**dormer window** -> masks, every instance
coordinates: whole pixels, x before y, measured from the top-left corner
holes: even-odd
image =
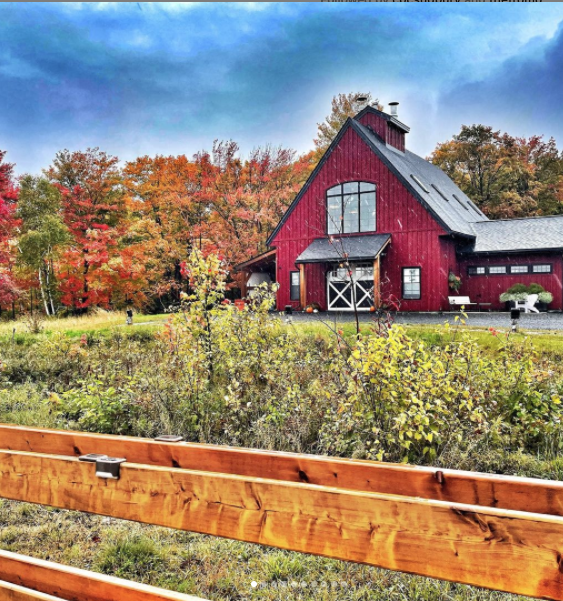
[[[350,182],[329,188],[326,193],[327,201],[327,234],[340,234],[372,232],[376,230],[376,188],[375,184],[364,182]]]

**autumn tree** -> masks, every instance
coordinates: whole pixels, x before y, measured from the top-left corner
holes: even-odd
[[[162,304],[168,300],[177,300],[182,283],[180,265],[194,247],[201,248],[204,242],[202,238],[209,213],[206,191],[211,187],[210,182],[214,180],[216,170],[211,164],[209,154],[199,153],[191,162],[184,155],[167,157],[159,156],[153,158],[146,156],[125,164],[124,179],[130,211],[133,217],[127,236],[138,257],[142,257],[146,270],[147,286]]]
[[[126,210],[117,158],[95,148],[70,153],[67,149],[57,153],[53,164],[46,172],[51,182],[57,185],[61,193],[63,219],[71,236],[71,241],[61,260],[61,281],[62,303],[75,309],[84,309],[92,305],[111,306],[113,292],[122,285],[123,278],[133,277],[123,271],[119,251],[119,241],[126,227]]]
[[[18,222],[15,214],[18,192],[13,180],[13,165],[4,161],[6,152],[0,150],[0,307],[8,305],[16,299],[18,292],[18,288],[13,276],[14,241],[17,233]]]
[[[218,171],[207,192],[206,206],[209,212],[208,232],[205,237],[212,250],[219,252],[231,266],[265,250],[265,242],[289,206],[310,170],[310,161],[306,158],[296,161],[294,151],[278,147],[267,146],[253,150],[245,160],[240,157],[238,145],[234,141],[222,142],[215,141],[211,160]]]
[[[380,110],[383,108],[377,99],[373,99],[370,93],[357,93],[339,94],[333,97],[331,111],[323,123],[318,124],[318,129],[317,136],[314,140],[315,149],[314,154],[315,158],[315,162],[318,162],[326,151],[347,119],[353,117],[368,105],[372,105]]]
[[[45,178],[26,175],[21,179],[17,215],[21,223],[18,240],[18,265],[25,271],[30,272],[38,287],[46,315],[56,314],[58,289],[55,270],[55,263],[59,258],[65,246],[70,240],[68,229],[63,222],[60,190]]]
[[[483,125],[462,126],[460,133],[451,140],[438,145],[430,158],[432,162],[442,168],[455,182],[490,218],[510,218],[563,213],[563,157],[559,152],[553,139],[545,141],[541,135],[528,138],[517,138]]]

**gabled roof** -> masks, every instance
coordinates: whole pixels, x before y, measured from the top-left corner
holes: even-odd
[[[328,238],[323,238],[315,239],[297,258],[295,263],[319,263],[340,261],[344,259],[350,261],[374,260],[389,243],[391,236],[390,234],[378,234],[374,235],[347,236],[340,238],[331,237],[332,241]]]
[[[473,238],[475,234],[473,223],[489,220],[442,170],[420,157],[409,151],[403,152],[387,144],[371,130],[357,121],[368,110],[376,113],[399,127],[406,128],[401,123],[392,117],[372,107],[367,107],[355,117],[347,120],[313,172],[296,197],[267,241],[269,246],[279,231],[310,186],[346,131],[352,128],[419,202],[429,211],[437,222],[450,234]]]
[[[477,238],[459,251],[471,254],[475,253],[518,252],[563,251],[563,215],[554,216],[537,217],[479,222],[473,225]]]

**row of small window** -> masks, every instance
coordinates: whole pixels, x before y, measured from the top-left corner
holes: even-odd
[[[365,182],[351,182],[335,186],[327,190],[327,234],[374,232],[376,228],[376,184]]]
[[[496,275],[509,274],[546,273],[552,273],[552,264],[534,264],[532,265],[519,265],[483,266],[474,266],[468,267],[468,275]]]

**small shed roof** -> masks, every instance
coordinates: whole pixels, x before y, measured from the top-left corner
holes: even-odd
[[[295,262],[296,264],[305,263],[313,263],[336,262],[344,260],[353,261],[374,260],[388,244],[391,238],[391,234],[378,234],[376,235],[367,235],[337,238],[320,238],[313,241],[298,257]]]

